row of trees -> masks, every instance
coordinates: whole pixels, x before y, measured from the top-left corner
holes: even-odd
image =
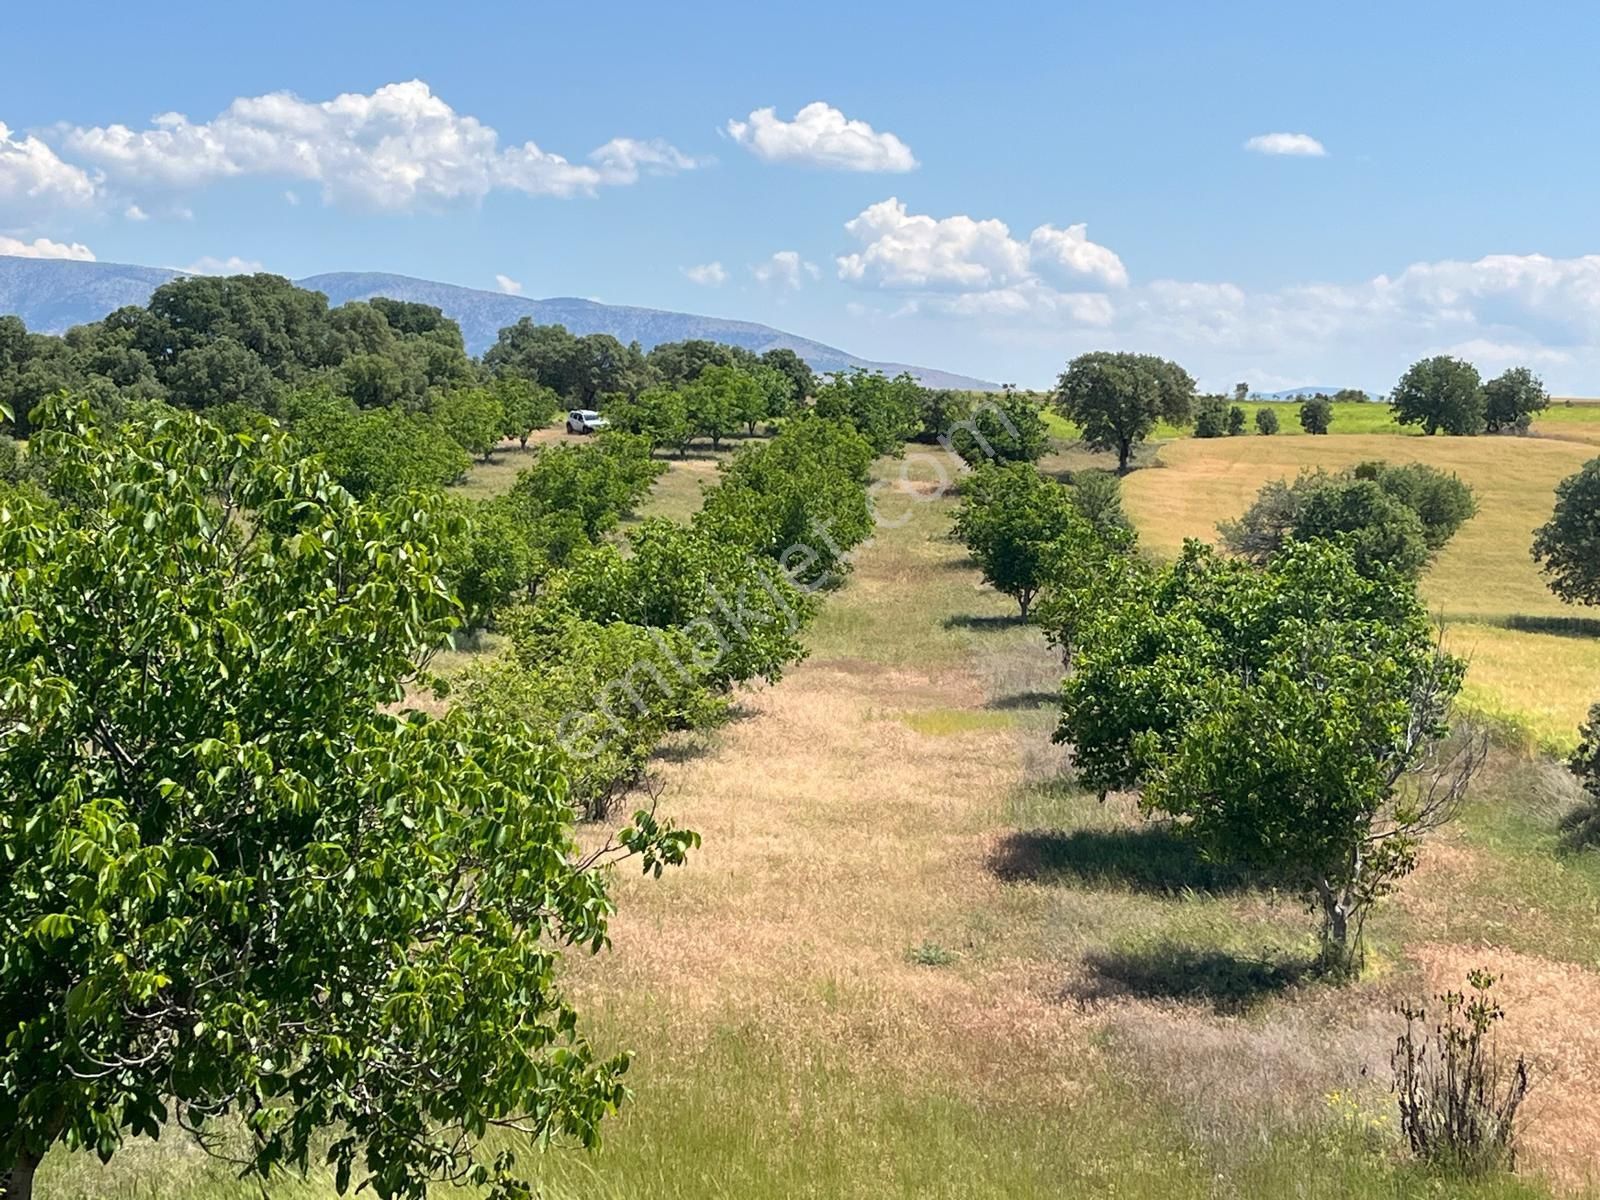
[[[536,594],[502,611],[498,624],[510,644],[507,653],[471,672],[465,686],[469,708],[531,715],[587,815],[600,817],[638,783],[649,756],[670,731],[704,729],[724,718],[731,689],[756,679],[772,683],[805,654],[800,635],[815,613],[818,592],[843,578],[850,550],[871,531],[865,479],[874,453],[861,437],[842,425],[807,415],[793,419],[772,440],[737,451],[691,523],[646,520],[628,534],[628,552],[613,544],[587,541],[542,580]]]
[[[21,481],[0,481],[0,823],[8,853],[0,867],[0,1010],[10,1033],[0,1046],[0,1174],[7,1195],[28,1196],[35,1164],[56,1141],[111,1157],[126,1138],[178,1124],[215,1148],[246,1126],[245,1173],[263,1179],[326,1159],[341,1191],[362,1182],[380,1196],[420,1196],[438,1179],[526,1196],[528,1172],[502,1140],[481,1151],[497,1129],[595,1144],[602,1120],[623,1102],[627,1055],[601,1056],[585,1041],[558,979],[561,948],[606,945],[611,864],[628,858],[651,873],[682,861],[698,840],[642,807],[621,831],[579,848],[573,822],[607,813],[630,791],[664,735],[720,721],[738,683],[776,679],[804,653],[799,634],[871,525],[865,483],[874,448],[847,422],[799,414],[774,439],[739,450],[693,522],[643,521],[622,550],[605,538],[660,470],[646,439],[617,431],[580,446],[543,447],[504,499],[477,504],[389,481],[358,498],[277,428],[232,430],[175,409],[118,423],[64,398],[39,405]],[[403,708],[451,631],[493,615],[506,636],[506,654],[468,676],[461,701],[438,718]]]

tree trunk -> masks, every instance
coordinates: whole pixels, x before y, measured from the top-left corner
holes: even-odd
[[[16,1161],[0,1182],[0,1200],[31,1200],[33,1193],[33,1181],[38,1158],[26,1151],[20,1151]]]
[[[1341,974],[1353,973],[1359,969],[1362,953],[1359,915],[1347,896],[1337,893],[1327,883],[1319,882],[1316,887],[1324,915],[1321,956],[1323,968]],[[1351,928],[1353,919],[1355,928]]]

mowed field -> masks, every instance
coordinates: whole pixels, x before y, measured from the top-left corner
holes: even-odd
[[[1239,517],[1264,483],[1318,467],[1334,471],[1364,460],[1419,461],[1457,475],[1474,487],[1480,512],[1461,529],[1422,580],[1423,596],[1446,623],[1449,646],[1470,659],[1468,701],[1489,714],[1522,724],[1538,739],[1551,746],[1570,745],[1590,703],[1600,698],[1600,619],[1583,609],[1563,604],[1550,593],[1529,552],[1534,529],[1550,517],[1556,484],[1600,452],[1594,443],[1553,436],[1450,438],[1367,433],[1340,437],[1291,434],[1210,439],[1185,438],[1166,442],[1125,480],[1125,501],[1146,545],[1162,554],[1174,553],[1186,537],[1216,541],[1218,522]],[[1600,406],[1574,407],[1589,420],[1581,425],[1569,418],[1561,428],[1600,435]]]
[[[880,470],[914,477],[880,494],[882,525],[810,634],[811,657],[779,684],[742,693],[736,719],[717,733],[674,744],[654,766],[667,813],[703,833],[704,849],[659,881],[619,874],[613,950],[570,960],[568,982],[598,1044],[637,1050],[632,1099],[595,1156],[558,1148],[543,1159],[544,1188],[553,1200],[743,1200],[1106,1196],[1137,1200],[1594,1196],[1600,1139],[1600,865],[1556,852],[1556,823],[1567,797],[1545,764],[1502,756],[1475,791],[1460,823],[1425,849],[1422,867],[1374,917],[1367,976],[1342,988],[1309,977],[1312,923],[1301,906],[1208,865],[1120,797],[1102,804],[1069,784],[1062,752],[1050,742],[1060,662],[947,537],[953,502],[920,477],[916,458]],[[1387,1081],[1398,1001],[1454,985],[1478,965],[1504,973],[1505,1046],[1530,1054],[1535,1072],[1521,1176],[1469,1185],[1419,1172],[1400,1153]],[[104,1169],[91,1156],[54,1153],[41,1176],[42,1194],[72,1200],[239,1200],[260,1194],[175,1137],[135,1145]],[[710,472],[705,459],[672,462],[649,507],[685,515]],[[331,1197],[327,1172],[272,1187],[273,1197]]]

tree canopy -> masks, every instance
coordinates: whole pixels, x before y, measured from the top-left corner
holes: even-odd
[[[579,851],[564,779],[524,724],[459,707],[440,719],[393,709],[458,617],[440,568],[449,519],[420,497],[359,501],[303,460],[282,434],[236,435],[179,415],[109,433],[77,410],[44,408],[34,434],[58,504],[11,500],[0,512],[0,819],[8,849],[0,898],[0,1003],[10,1031],[0,1051],[0,1168],[20,1180],[56,1141],[111,1157],[126,1138],[175,1122],[214,1142],[235,1119],[250,1131],[245,1172],[266,1178],[326,1155],[341,1191],[361,1181],[380,1196],[422,1197],[429,1181],[449,1178],[523,1196],[527,1177],[503,1142],[479,1155],[488,1131],[507,1127],[594,1144],[603,1119],[623,1101],[626,1056],[599,1056],[584,1039],[557,977],[562,947],[603,948],[611,906],[604,863],[632,855],[652,869],[680,861],[695,839],[642,813],[597,854]]]
[[[1086,444],[1094,450],[1117,452],[1119,471],[1128,470],[1135,447],[1151,434],[1159,420],[1182,426],[1191,420],[1195,381],[1176,363],[1151,355],[1105,351],[1087,353],[1073,360],[1059,378],[1054,403],[1061,414],[1079,426]]]
[[[1485,425],[1485,398],[1478,371],[1469,363],[1443,354],[1414,363],[1402,377],[1391,394],[1391,405],[1398,423],[1420,425],[1426,434],[1432,435],[1440,431],[1454,435],[1480,434]]]
[[[1262,880],[1301,892],[1322,916],[1324,962],[1343,970],[1359,957],[1365,914],[1415,864],[1421,837],[1450,816],[1479,760],[1475,747],[1458,754],[1444,744],[1451,701],[1459,688],[1465,664],[1439,652],[1435,632],[1413,588],[1393,575],[1367,579],[1344,547],[1326,542],[1296,543],[1262,569],[1190,542],[1176,564],[1148,576],[1131,575],[1120,599],[1102,604],[1081,632],[1074,672],[1064,681],[1058,740],[1072,743],[1076,769],[1085,785],[1103,791],[1140,788],[1143,808],[1175,818],[1216,860],[1240,864]]]
[[[1554,509],[1549,520],[1535,532],[1532,554],[1546,576],[1551,591],[1566,603],[1591,605],[1600,603],[1600,457],[1586,463],[1577,473],[1564,479],[1556,488]]]

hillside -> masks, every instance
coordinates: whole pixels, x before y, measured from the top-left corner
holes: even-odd
[[[861,367],[893,374],[908,371],[929,387],[993,390],[993,383],[928,367],[866,359],[831,346],[753,322],[629,306],[610,305],[577,298],[530,299],[383,272],[335,272],[296,280],[297,285],[322,291],[333,305],[380,296],[435,305],[461,325],[469,353],[480,354],[494,342],[499,329],[527,316],[542,324],[560,323],[576,334],[609,333],[625,343],[636,340],[647,350],[660,343],[695,338],[721,341],[759,352],[780,347],[792,349],[819,372]],[[74,325],[97,320],[120,306],[145,303],[154,288],[182,273],[174,270],[107,263],[0,256],[0,313],[18,314],[31,330],[59,333]]]

